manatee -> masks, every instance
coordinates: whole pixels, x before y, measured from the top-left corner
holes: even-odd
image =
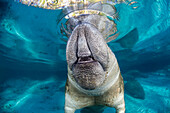
[[[80,19],[81,22],[75,26],[69,39],[67,43],[66,53],[68,68],[68,79],[66,84],[65,101],[65,113],[74,113],[76,109],[80,109],[86,107],[100,105],[102,106],[115,107],[118,113],[125,113],[124,90],[124,84],[116,58],[114,54],[108,46],[102,34],[97,27],[94,26],[93,23],[88,23],[88,14],[85,20]],[[98,21],[95,17],[94,20]],[[83,21],[86,20],[86,22]]]
[[[90,109],[94,111],[94,109],[86,107],[96,106],[100,106],[102,108],[105,106],[112,107],[116,108],[116,113],[125,113],[124,88],[124,83],[122,78],[117,60],[114,54],[106,43],[117,38],[117,35],[108,38],[109,34],[113,34],[117,32],[116,24],[105,15],[95,14],[82,14],[78,17],[74,16],[69,19],[67,28],[69,32],[66,31],[66,34],[68,34],[68,40],[66,50],[66,56],[68,67],[67,65],[68,73],[68,77],[65,88],[65,113],[74,113],[77,109],[86,108],[81,111],[85,110]],[[55,9],[63,7],[62,1],[52,0],[40,0],[42,1],[34,0],[20,0],[21,3],[37,7],[48,9]],[[116,8],[112,5],[98,3],[90,5],[88,4],[90,8],[94,9],[98,8],[99,11],[111,14],[113,14],[116,12]],[[74,6],[76,1],[71,1],[66,4],[73,7],[66,7],[65,13],[70,13],[70,9],[78,11],[79,7],[85,6],[87,5],[84,1],[84,5],[77,3],[78,9]],[[124,0],[116,0],[112,3],[119,3],[124,2]],[[98,109],[94,112],[98,111],[101,113],[103,109]],[[69,4],[74,4],[73,6]],[[108,12],[107,7],[109,10]]]
[[[144,100],[145,98],[145,93],[143,88],[137,80],[130,80],[132,81],[127,81],[127,83],[125,85],[125,92],[129,95],[135,98],[141,99]]]

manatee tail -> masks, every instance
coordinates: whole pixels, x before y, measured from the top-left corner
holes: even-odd
[[[103,106],[91,106],[93,107],[88,107],[84,108],[79,112],[81,113],[103,113],[105,108],[107,107]]]

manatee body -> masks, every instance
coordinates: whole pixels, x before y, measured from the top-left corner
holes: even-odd
[[[108,46],[102,34],[99,30],[93,23],[101,19],[97,15],[93,22],[87,20],[88,16],[87,15],[84,19],[78,20],[79,22],[76,21],[78,24],[74,27],[71,35],[68,40],[66,52],[68,68],[68,79],[66,84],[65,99],[65,113],[74,113],[78,109],[91,106],[105,106],[112,107],[116,108],[117,113],[125,113],[124,90],[124,84],[117,61],[116,57]],[[73,24],[75,23],[70,23]]]
[[[107,45],[106,41],[108,42],[116,38],[117,36],[106,39],[103,38],[107,38],[110,33],[113,34],[117,32],[116,23],[110,23],[105,16],[101,16],[92,14],[84,16],[80,15],[79,18],[75,19],[75,17],[71,18],[69,22],[68,31],[72,31],[71,35],[68,40],[66,52],[68,67],[68,79],[66,84],[65,99],[65,113],[74,113],[76,109],[79,109],[90,106],[107,106],[116,108],[117,113],[125,113],[124,90],[124,86],[123,79],[121,75],[119,67],[115,56]],[[39,0],[41,1],[35,0],[20,0],[20,3],[33,6],[48,9],[56,9],[62,6],[64,4],[58,4],[58,0]],[[89,4],[88,8],[101,11],[111,15],[115,14],[116,10],[112,5],[104,4],[98,2],[93,4]],[[118,4],[126,1],[123,0],[116,0],[111,2]],[[67,9],[66,14],[70,13]],[[71,1],[67,3],[71,5]],[[65,34],[70,35],[69,32]],[[120,42],[125,42],[121,40]],[[79,4],[79,2],[75,4]],[[74,5],[72,8],[74,9]]]

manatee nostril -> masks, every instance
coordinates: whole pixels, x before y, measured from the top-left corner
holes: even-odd
[[[78,25],[82,24],[82,21],[78,21]]]

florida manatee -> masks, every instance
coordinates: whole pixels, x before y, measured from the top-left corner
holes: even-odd
[[[91,106],[104,106],[112,107],[116,108],[116,113],[125,113],[124,88],[124,83],[122,78],[117,60],[114,54],[108,46],[107,43],[108,42],[117,37],[117,36],[109,38],[108,39],[108,35],[113,34],[117,32],[116,25],[112,20],[112,22],[108,21],[106,17],[102,15],[92,14],[87,15],[80,15],[79,18],[74,17],[70,18],[68,29],[68,33],[69,39],[67,43],[66,52],[67,61],[68,67],[68,78],[66,83],[65,98],[65,113],[74,113],[78,109],[79,109]],[[86,6],[92,2],[90,1],[83,1],[83,5],[81,4],[82,2],[71,0],[66,2],[62,1],[52,0],[39,0],[41,1],[33,0],[20,0],[21,3],[37,7],[48,9],[55,9],[63,7],[65,5],[72,6],[73,10],[78,10],[82,5],[84,9]],[[115,14],[116,11],[113,5],[110,6],[106,4],[100,4],[103,2],[100,2],[96,4],[89,5],[89,9],[96,10],[110,14]],[[123,0],[113,0],[112,3],[115,4],[120,3],[125,1]],[[67,8],[66,12],[69,13],[68,10],[70,8]],[[78,8],[77,7],[73,7],[77,4]],[[103,107],[101,109],[103,112]]]
[[[80,109],[86,107],[99,105],[104,106],[112,107],[116,108],[117,113],[125,113],[124,88],[124,84],[116,58],[114,54],[108,46],[105,39],[102,34],[96,26],[92,23],[86,19],[79,19],[78,24],[74,28],[70,37],[67,43],[66,54],[67,58],[68,70],[68,79],[66,84],[65,99],[65,113],[74,113],[76,109]],[[95,21],[100,20],[95,18],[94,17]]]

